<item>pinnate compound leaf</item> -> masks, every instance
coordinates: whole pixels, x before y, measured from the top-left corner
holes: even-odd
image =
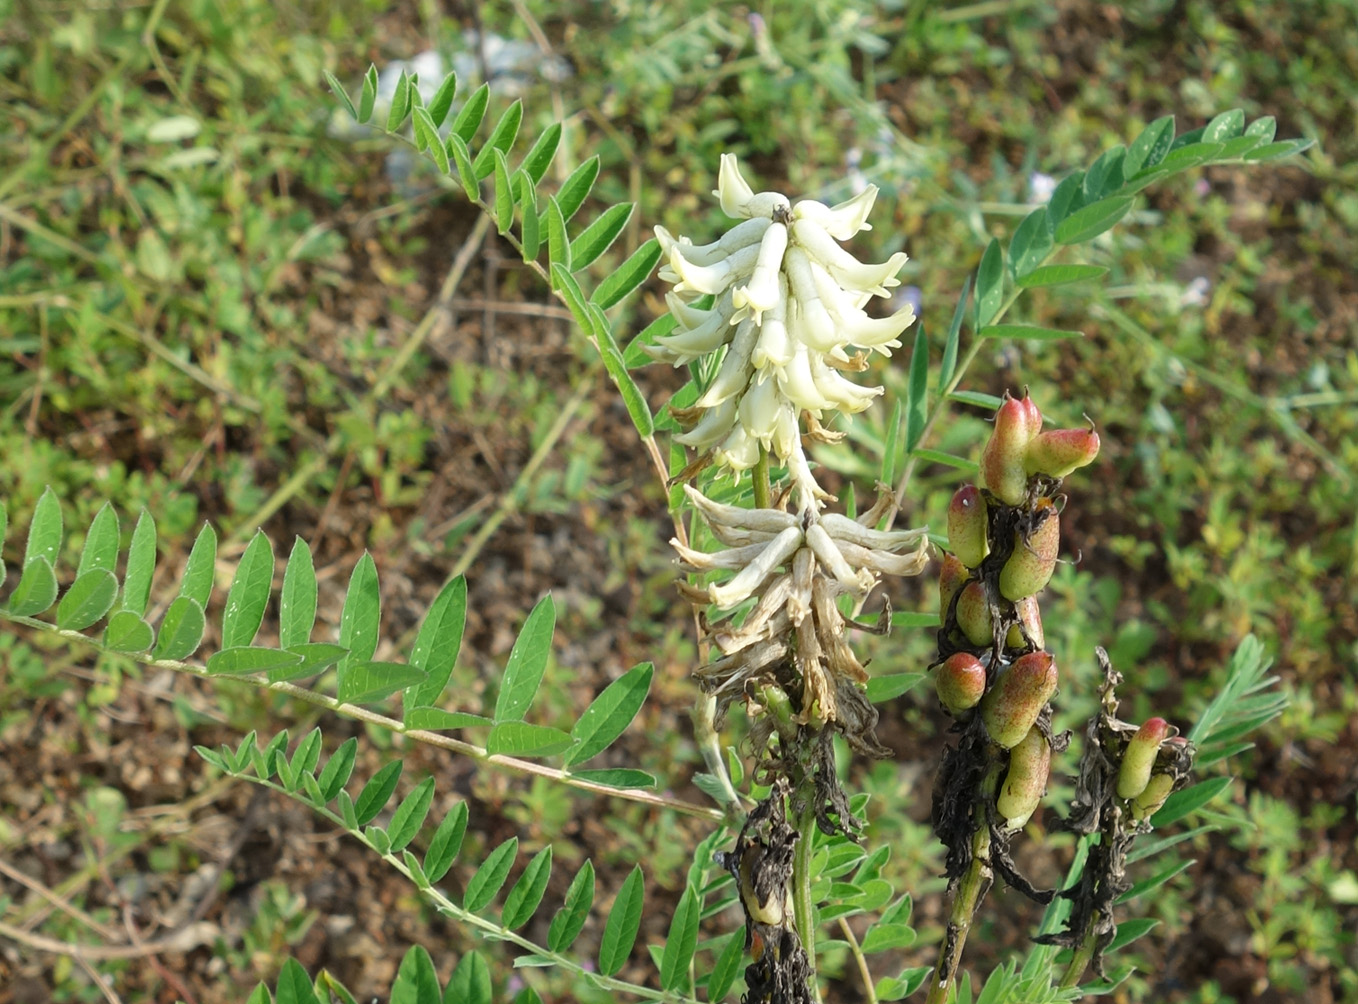
[[[244,552],[238,565],[227,597],[222,624],[222,646],[227,649],[249,646],[258,632],[270,596],[273,571],[273,553],[271,543],[263,532],[257,531]]]
[[[285,648],[307,644],[314,624],[317,603],[317,585],[311,552],[308,544],[298,536],[295,540],[285,569],[279,608],[280,625],[279,634],[280,645]]]
[[[570,776],[592,783],[614,788],[625,789],[633,788],[642,789],[657,788],[658,782],[655,776],[645,771],[632,768],[604,768],[602,769],[572,771]]]
[[[434,779],[430,776],[419,783],[403,800],[393,814],[388,830],[392,852],[401,850],[409,844],[418,833],[431,807],[434,791]]]
[[[491,976],[486,962],[479,952],[471,951],[464,955],[459,962],[445,990],[442,1004],[493,1004]]]
[[[609,322],[598,305],[590,303],[585,308],[589,316],[601,357],[607,371],[615,383],[636,429],[643,440],[648,438],[654,433],[654,420],[645,396],[630,375],[622,354],[614,338]]]
[[[111,505],[106,502],[96,514],[86,535],[76,575],[77,580],[86,573],[97,569],[116,573],[117,556],[119,548],[119,526],[116,513]]]
[[[26,569],[30,563],[39,558],[43,558],[54,573],[63,537],[63,519],[59,501],[51,488],[47,487],[36,503],[28,534],[22,568]]]
[[[156,526],[153,518],[147,510],[143,509],[137,520],[131,540],[124,579],[121,609],[139,615],[144,614],[148,603],[156,557]]]
[[[323,800],[327,803],[335,799],[348,781],[352,773],[356,757],[357,741],[356,737],[350,737],[330,756],[318,777],[319,786]]]
[[[241,646],[222,650],[209,657],[206,666],[208,673],[215,675],[243,675],[296,666],[302,662],[302,657],[298,654],[266,647]]]
[[[577,744],[565,759],[567,765],[583,762],[603,751],[617,739],[631,722],[645,701],[653,678],[653,663],[647,662],[639,664],[608,685],[588,707],[572,729],[571,736]]]
[[[633,203],[622,203],[609,208],[577,235],[571,243],[571,271],[580,271],[592,263],[609,248],[625,228],[634,208]]]
[[[998,240],[992,238],[983,255],[977,271],[976,288],[977,316],[977,327],[982,328],[989,324],[999,312],[1003,302],[1004,282],[1004,255]]]
[[[524,158],[519,168],[531,179],[533,186],[541,182],[558,148],[562,132],[561,123],[552,123],[537,139]]]
[[[586,923],[595,893],[595,875],[592,861],[586,860],[573,879],[568,889],[562,906],[554,916],[549,927],[547,945],[552,952],[563,952],[570,948]]]
[[[489,754],[522,757],[538,757],[554,755],[569,748],[573,741],[570,735],[559,729],[516,721],[503,721],[493,725],[486,742],[486,749]]]
[[[395,790],[403,767],[402,761],[394,760],[381,768],[372,776],[360,793],[354,804],[354,814],[358,825],[363,826],[372,821],[382,809]]]
[[[484,117],[489,101],[489,86],[483,82],[468,98],[451,125],[451,134],[458,137],[464,145],[470,144]],[[477,175],[478,178],[485,175]]]
[[[344,703],[369,703],[379,701],[399,691],[425,680],[425,673],[417,668],[401,663],[375,661],[346,665],[342,658],[338,669],[337,699]]]
[[[624,262],[601,282],[590,300],[605,311],[615,305],[646,281],[662,256],[660,245],[654,237],[644,243]]]
[[[555,197],[564,219],[567,221],[573,217],[591,191],[600,170],[600,157],[596,155],[576,168],[561,186]]]
[[[286,652],[300,657],[300,662],[278,666],[268,671],[269,683],[284,682],[313,676],[338,663],[347,653],[347,648],[329,643],[308,643],[289,647]]]
[[[994,339],[1045,340],[1055,340],[1084,337],[1081,331],[1053,329],[1029,324],[996,324],[982,328],[979,332],[979,337]]]
[[[1056,286],[1093,280],[1104,276],[1108,271],[1107,267],[1085,264],[1057,264],[1038,268],[1017,279],[1017,286],[1026,289]]]
[[[540,904],[551,876],[552,848],[550,844],[541,850],[529,863],[506,897],[502,915],[502,923],[505,928],[512,930],[519,928],[529,921]]]
[[[1130,196],[1116,196],[1095,202],[1075,211],[1057,226],[1054,237],[1058,244],[1074,244],[1089,241],[1110,229],[1130,211],[1134,199]]]
[[[442,126],[448,115],[455,97],[458,80],[456,73],[449,73],[445,78],[436,92],[427,109],[431,121],[436,129]]]
[[[401,962],[389,998],[389,1004],[440,1004],[441,996],[437,973],[428,951],[421,944],[410,947]]]
[[[639,866],[635,866],[622,885],[610,910],[600,941],[598,961],[599,972],[606,976],[612,976],[620,970],[629,957],[638,932],[642,913],[644,893],[642,872]]]
[[[475,912],[484,908],[495,898],[505,881],[517,854],[518,837],[511,837],[490,852],[468,883],[463,904],[465,909]]]
[[[460,575],[443,587],[431,606],[422,623],[410,656],[410,664],[426,672],[426,677],[421,683],[407,691],[406,699],[410,708],[434,705],[449,680],[459,652],[464,634],[467,605],[467,587],[465,577]]]
[[[377,644],[380,619],[380,596],[376,566],[370,554],[366,550],[352,572],[342,610],[339,631],[339,644],[348,650],[348,655],[341,660],[340,671],[371,659]]]
[[[171,603],[162,621],[159,640],[154,653],[155,659],[176,660],[185,659],[195,651],[201,643],[206,625],[203,609],[195,599],[181,595]]]
[[[196,538],[185,565],[179,593],[180,597],[195,600],[200,609],[206,609],[214,582],[217,545],[216,533],[209,524],[205,523]]]
[[[21,616],[34,616],[46,610],[56,601],[58,585],[54,570],[46,557],[40,555],[27,561],[20,578],[9,599],[8,606],[11,613]]]
[[[110,618],[104,634],[104,646],[115,651],[127,653],[138,653],[147,651],[154,643],[154,632],[150,625],[135,612],[126,609],[115,612]]]
[[[357,111],[343,86],[335,76],[328,70],[323,70],[324,78],[332,92],[341,103],[353,119],[357,120],[359,116]]]
[[[521,721],[533,702],[548,662],[555,623],[555,608],[550,594],[545,596],[536,604],[519,633],[507,662],[493,716],[496,722]]]
[[[293,958],[288,958],[284,963],[279,975],[274,1004],[320,1004],[310,980],[302,966]]]
[[[515,99],[502,115],[482,148],[473,160],[473,170],[478,180],[483,179],[491,174],[494,169],[494,152],[499,151],[502,155],[511,148],[519,130],[523,113],[521,100]]]
[[[102,568],[94,568],[78,576],[59,603],[56,617],[58,627],[69,630],[82,631],[97,622],[112,608],[118,592],[118,582],[113,572]]]
[[[689,967],[697,948],[698,929],[701,912],[701,902],[693,886],[687,886],[675,910],[661,958],[660,977],[662,988],[669,991],[686,989],[689,978]]]
[[[423,859],[423,870],[431,883],[438,881],[447,873],[460,851],[468,822],[468,808],[465,802],[458,802],[444,817],[437,828]]]
[[[448,710],[437,707],[416,707],[407,711],[404,723],[408,729],[429,730],[443,730],[490,726],[494,724],[491,719],[477,714]]]

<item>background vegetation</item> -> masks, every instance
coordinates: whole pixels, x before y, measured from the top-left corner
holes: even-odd
[[[437,48],[496,83],[491,114],[522,92],[535,134],[554,116],[568,121],[555,171],[601,156],[600,200],[640,202],[614,261],[661,223],[702,240],[717,230],[710,190],[719,152],[735,150],[768,187],[833,198],[860,176],[884,189],[868,249],[912,253],[906,273],[930,330],[941,331],[988,235],[1008,233],[1044,185],[1167,112],[1188,128],[1227,106],[1278,117],[1280,134],[1320,140],[1299,165],[1210,171],[1156,188],[1090,258],[1114,271],[1105,297],[1053,289],[1028,299],[1024,321],[1087,331],[1083,341],[1000,347],[970,387],[992,393],[1026,384],[1060,424],[1095,418],[1105,452],[1073,491],[1066,540],[1083,561],[1058,571],[1045,621],[1071,679],[1060,701],[1069,725],[1092,709],[1093,645],[1103,643],[1139,693],[1127,717],[1199,710],[1244,633],[1263,638],[1293,703],[1184,856],[1197,862],[1150,907],[1177,934],[1148,936],[1133,991],[1159,1001],[1332,1001],[1358,998],[1355,718],[1358,426],[1358,185],[1352,124],[1358,21],[1348,6],[1316,2],[968,5],[825,3],[810,15],[715,4],[523,2],[499,6],[325,2],[0,3],[0,475],[12,525],[24,527],[45,484],[62,497],[69,526],[87,526],[102,497],[156,513],[165,566],[181,564],[203,519],[223,529],[219,560],[229,568],[259,525],[277,542],[308,538],[321,582],[321,618],[336,624],[347,571],[366,547],[382,569],[385,651],[394,652],[451,571],[468,572],[470,621],[456,680],[480,693],[536,599],[551,590],[559,615],[548,697],[568,723],[604,683],[645,658],[658,667],[649,702],[618,755],[699,801],[689,728],[691,627],[671,588],[663,502],[613,387],[536,278],[483,231],[458,263],[478,218],[462,197],[379,139],[342,129],[321,70],[354,87],[363,68]],[[0,1003],[95,999],[234,1001],[290,953],[366,994],[384,992],[407,943],[428,943],[445,979],[471,937],[423,909],[408,888],[297,805],[216,777],[190,747],[236,741],[264,718],[305,731],[318,712],[227,682],[212,686],[0,633],[0,922],[46,939],[146,941],[195,914],[202,940],[185,950],[98,961],[95,976],[71,959],[0,939]],[[405,783],[431,771],[471,804],[469,843],[487,850],[513,834],[527,853],[550,843],[563,866],[592,856],[602,890],[616,889],[636,859],[648,860],[649,903],[672,902],[705,824],[483,771],[440,751],[413,747]],[[899,755],[851,780],[871,795],[869,841],[892,843],[892,876],[915,891],[920,963],[940,926],[939,847],[927,833],[928,790],[946,722],[922,689],[891,702],[883,738]],[[995,895],[968,962],[984,973],[1032,920],[1015,896]],[[884,437],[885,409],[854,424],[859,455],[822,456],[868,487]],[[923,469],[903,519],[939,522],[958,471]],[[923,669],[930,640],[900,631],[877,648],[878,664]],[[936,444],[963,454],[980,448],[984,414],[964,407]],[[658,282],[630,301],[637,331],[662,309]],[[680,378],[656,366],[639,374],[656,407]],[[391,737],[328,720],[329,739],[358,734],[370,756]],[[1060,844],[1024,864],[1039,877],[1064,867]],[[932,591],[922,583],[897,608],[928,609]],[[659,907],[642,932],[659,941],[667,925]],[[175,582],[157,581],[152,604],[169,602]],[[860,984],[846,971],[839,999],[854,1000]],[[519,979],[502,956],[496,986]]]

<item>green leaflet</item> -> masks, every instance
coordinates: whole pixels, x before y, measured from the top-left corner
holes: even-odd
[[[365,551],[351,574],[341,617],[339,632],[339,644],[348,650],[349,654],[342,659],[340,665],[341,671],[348,667],[371,659],[377,645],[380,616],[380,595],[376,567],[371,555]]]
[[[113,572],[102,568],[94,568],[80,575],[62,598],[58,606],[56,618],[58,627],[69,630],[81,631],[97,622],[112,608],[118,592],[118,582]]]
[[[434,791],[434,779],[430,776],[419,783],[405,798],[394,812],[388,830],[388,834],[392,852],[398,851],[407,846],[418,833],[431,807]]]
[[[577,235],[571,243],[571,271],[579,271],[592,263],[609,248],[625,228],[634,208],[633,203],[623,203],[609,208]]]
[[[426,679],[406,692],[406,708],[434,705],[449,680],[460,649],[464,631],[467,605],[467,587],[465,577],[460,575],[443,587],[425,615],[410,656],[410,665],[425,671]]]
[[[561,123],[554,123],[538,137],[518,168],[530,178],[533,186],[541,182],[558,148],[562,132]]]
[[[486,749],[489,754],[522,757],[537,757],[555,755],[569,748],[573,741],[570,735],[558,729],[516,721],[507,721],[494,724],[486,740]]]
[[[604,750],[621,735],[641,708],[649,691],[653,675],[653,665],[648,662],[637,665],[606,687],[585,711],[572,729],[571,736],[577,743],[564,760],[567,766],[587,760]]]
[[[555,197],[565,222],[572,218],[591,191],[600,169],[600,159],[597,155],[576,168],[561,186]]]
[[[202,640],[206,625],[203,609],[195,599],[181,595],[171,603],[161,624],[159,641],[154,652],[155,659],[178,660],[185,659],[197,649]]]
[[[919,322],[911,358],[907,392],[905,449],[907,453],[915,449],[923,435],[928,411],[928,342],[924,324]]]
[[[696,951],[698,928],[701,910],[701,901],[693,887],[687,885],[675,910],[661,958],[660,969],[661,987],[666,990],[686,990],[689,979],[689,967]]]
[[[978,267],[976,283],[977,327],[982,328],[989,324],[999,312],[1003,301],[1004,283],[1004,255],[998,240],[992,239],[985,251]]]
[[[416,944],[407,951],[401,962],[391,989],[389,1004],[440,1004],[441,998],[438,977],[431,957],[423,946]]]
[[[34,616],[48,609],[57,598],[58,584],[54,570],[46,557],[40,555],[26,561],[19,581],[9,598],[8,607],[11,613],[21,616]]]
[[[530,920],[541,902],[551,875],[552,849],[550,844],[545,847],[531,860],[518,880],[507,895],[502,913],[502,925],[511,930],[520,928]]]
[[[394,760],[378,770],[363,788],[354,804],[354,812],[358,827],[366,825],[380,812],[394,791],[403,768],[402,760]]]
[[[549,929],[547,943],[550,951],[563,952],[570,948],[581,931],[588,917],[595,893],[595,876],[592,863],[586,859],[569,886],[562,906],[554,916]]]
[[[652,238],[645,242],[599,284],[591,298],[591,302],[606,310],[618,303],[647,280],[662,256],[660,245],[656,239]]]
[[[463,904],[465,909],[473,912],[480,911],[492,901],[503,885],[513,864],[518,849],[518,837],[511,837],[489,853],[476,872],[468,882]]]
[[[599,972],[607,976],[613,976],[622,968],[630,954],[638,932],[642,913],[644,893],[642,872],[639,866],[635,866],[624,881],[610,910],[600,941],[598,960]]]
[[[130,545],[124,579],[121,609],[139,615],[144,615],[149,598],[156,557],[156,527],[154,519],[148,511],[143,509],[137,520]]]
[[[438,827],[423,860],[423,869],[430,882],[437,882],[445,875],[460,852],[468,820],[468,808],[465,802],[458,802],[445,816]]]
[[[421,682],[426,678],[423,671],[405,664],[375,661],[354,665],[341,658],[337,672],[338,680],[337,700],[346,703],[368,703],[381,700],[399,691]]]
[[[451,108],[455,96],[458,81],[455,73],[449,73],[445,78],[436,92],[427,109],[430,120],[436,130],[443,125]]]
[[[473,171],[478,180],[483,179],[491,174],[494,169],[494,155],[496,151],[504,154],[511,148],[516,138],[522,119],[523,111],[522,102],[516,98],[501,116],[484,145],[473,160]],[[469,141],[470,137],[463,137]]]
[[[310,547],[298,536],[295,541],[285,569],[279,607],[279,644],[284,648],[307,644],[314,624],[317,602],[317,585]]]
[[[55,569],[63,536],[62,511],[58,500],[51,488],[47,487],[36,503],[28,534],[22,566],[25,570],[30,563],[39,558],[43,558],[51,569]]]
[[[498,722],[522,720],[531,705],[541,681],[549,657],[555,623],[555,610],[551,597],[547,594],[536,604],[519,633],[507,662],[495,708],[494,719]]]
[[[119,528],[117,516],[111,504],[105,502],[94,518],[86,535],[77,571],[77,580],[90,571],[99,569],[115,573],[119,546]]]
[[[222,627],[222,648],[232,648],[250,645],[258,631],[270,596],[273,571],[273,546],[262,532],[257,531],[247,547],[237,567],[224,609]]]
[[[279,975],[275,997],[275,1004],[320,1004],[310,980],[302,966],[294,958],[287,958]]]
[[[185,565],[179,593],[180,597],[194,600],[200,608],[206,609],[214,582],[217,545],[216,533],[209,524],[205,523],[196,538]]]

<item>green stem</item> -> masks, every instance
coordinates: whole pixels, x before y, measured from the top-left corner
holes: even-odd
[[[769,458],[767,449],[761,445],[759,453],[759,459],[753,469],[753,486],[755,507],[762,509],[771,508],[771,488],[769,472]]]
[[[812,970],[811,982],[814,999],[820,1000],[819,987],[816,975],[816,938],[815,909],[811,894],[811,865],[813,838],[816,824],[814,807],[803,810],[797,821],[798,837],[794,851],[792,880],[793,888],[794,921]]]
[[[1061,979],[1060,987],[1065,988],[1077,986],[1093,955],[1096,942],[1096,936],[1094,932],[1090,931],[1075,951]]]
[[[742,809],[740,797],[733,787],[721,750],[719,738],[715,726],[716,696],[708,693],[699,693],[691,714],[696,742],[703,757],[708,773],[720,781],[723,807],[731,811],[738,812]]]

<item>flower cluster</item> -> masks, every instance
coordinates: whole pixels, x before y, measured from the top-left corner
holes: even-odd
[[[675,286],[666,301],[678,324],[671,334],[657,338],[647,350],[657,359],[681,365],[726,348],[714,379],[688,414],[694,426],[677,439],[738,472],[758,463],[761,446],[787,464],[803,491],[813,486],[801,448],[799,418],[803,411],[818,419],[826,410],[854,414],[867,408],[884,389],[857,385],[842,374],[866,367],[866,356],[847,352],[853,346],[888,354],[916,316],[909,304],[885,318],[871,318],[862,307],[874,296],[886,296],[907,256],[900,251],[881,264],[863,264],[837,244],[864,229],[878,190],[872,185],[850,201],[831,207],[813,200],[791,201],[779,192],[753,192],[740,173],[734,154],[723,155],[716,194],[726,215],[741,221],[713,243],[698,246],[657,226],[656,233],[668,262],[659,275]],[[711,295],[711,306],[699,307],[698,299]]]

